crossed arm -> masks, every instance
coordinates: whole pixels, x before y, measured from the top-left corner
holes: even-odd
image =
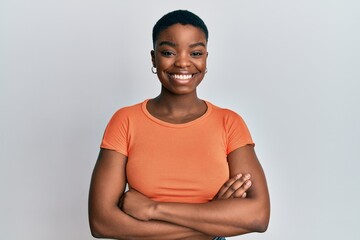
[[[244,146],[229,154],[228,159],[230,173],[233,177],[226,182],[212,202],[201,204],[173,203],[161,203],[152,201],[136,191],[131,189],[126,193],[124,193],[126,181],[125,171],[126,159],[124,155],[113,151],[102,149],[93,174],[89,198],[89,215],[90,225],[93,236],[121,239],[210,239],[214,236],[231,236],[254,232],[262,232],[266,230],[269,219],[270,210],[269,197],[264,174],[252,146]],[[249,173],[242,175],[238,173]]]

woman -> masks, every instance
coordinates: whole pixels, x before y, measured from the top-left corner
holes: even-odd
[[[89,216],[91,231],[94,237],[100,237],[122,239],[224,239],[216,236],[233,236],[253,232],[264,232],[268,225],[270,210],[268,192],[265,177],[254,151],[254,144],[247,128],[240,116],[229,110],[220,108],[198,98],[196,89],[206,74],[207,47],[208,35],[207,27],[199,17],[189,11],[177,10],[164,16],[154,25],[153,38],[154,49],[151,53],[153,68],[162,85],[160,95],[133,106],[122,108],[114,114],[105,131],[99,156],[92,177],[89,200]],[[128,182],[129,189],[125,194],[125,187]]]

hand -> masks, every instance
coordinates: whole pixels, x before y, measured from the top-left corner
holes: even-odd
[[[121,199],[119,205],[123,212],[139,220],[146,221],[150,220],[151,218],[152,213],[154,210],[156,206],[156,202],[151,200],[139,192],[133,189],[131,189],[125,193],[124,194]]]
[[[251,186],[252,182],[251,184],[250,178],[251,178],[250,174],[237,174],[231,178],[226,182],[224,184],[220,189],[216,196],[215,196],[213,200],[223,199],[236,198],[245,198],[247,193],[246,192]]]

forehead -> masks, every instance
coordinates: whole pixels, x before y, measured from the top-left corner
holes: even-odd
[[[182,43],[186,44],[187,43],[191,44],[192,43],[203,42],[206,46],[206,37],[204,32],[199,28],[188,24],[186,25],[179,24],[175,24],[160,32],[160,33],[156,41],[156,45],[163,41],[170,41],[178,44]]]

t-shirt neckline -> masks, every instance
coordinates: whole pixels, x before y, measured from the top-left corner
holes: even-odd
[[[203,100],[206,104],[207,105],[207,109],[205,113],[199,117],[191,121],[184,123],[178,123],[180,124],[174,123],[170,123],[159,119],[150,114],[150,113],[147,109],[147,104],[150,99],[146,99],[141,105],[144,114],[151,120],[161,125],[174,128],[180,128],[187,127],[202,121],[209,116],[212,110],[212,104],[209,102],[205,100]]]

